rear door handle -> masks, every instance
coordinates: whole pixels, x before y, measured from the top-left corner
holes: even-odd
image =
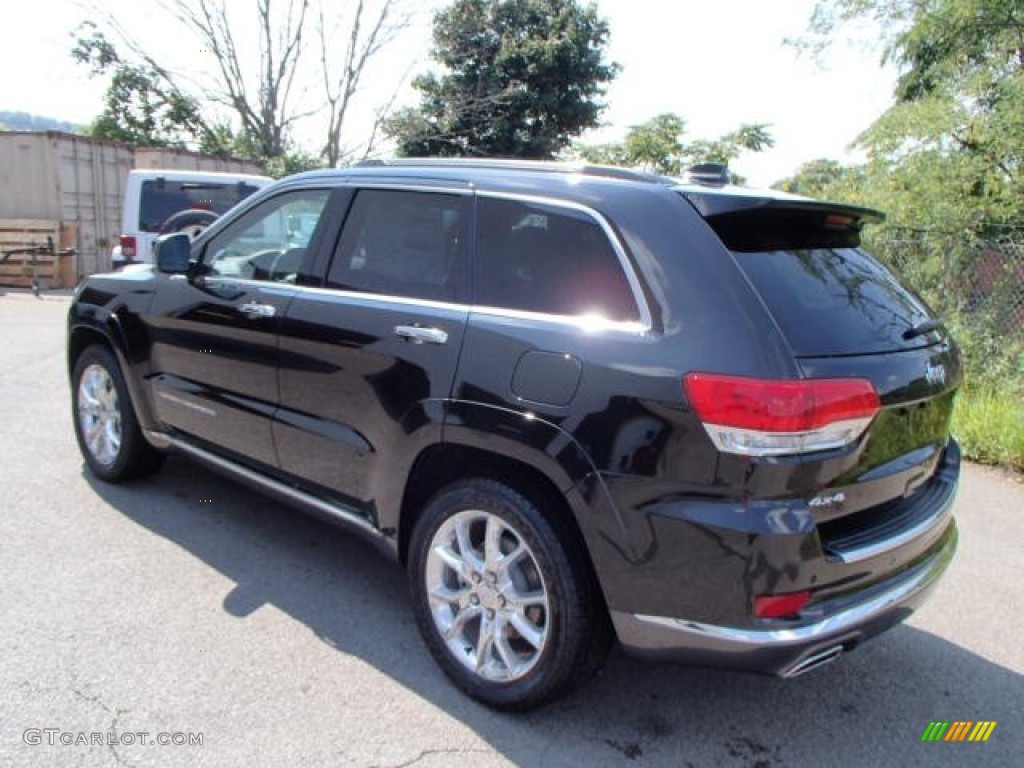
[[[276,307],[272,305],[261,303],[255,301],[251,301],[239,306],[239,311],[253,318],[268,318],[273,317],[276,313]]]
[[[418,344],[426,343],[439,344],[445,344],[448,339],[448,335],[445,331],[438,328],[417,326],[413,325],[399,325],[394,328],[395,335]]]

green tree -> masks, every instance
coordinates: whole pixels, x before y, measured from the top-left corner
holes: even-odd
[[[422,96],[420,106],[402,110],[385,124],[385,132],[398,141],[399,154],[456,156],[469,155],[551,158],[569,145],[571,137],[598,124],[605,86],[615,77],[618,67],[603,58],[609,29],[592,4],[584,6],[574,0],[458,0],[435,16],[432,56],[444,73],[420,75],[413,83]]]
[[[774,142],[765,124],[746,124],[719,139],[684,142],[685,120],[679,115],[667,113],[656,116],[644,123],[630,128],[622,142],[599,145],[578,145],[575,149],[577,155],[590,162],[637,167],[671,176],[679,176],[686,168],[698,163],[713,162],[727,165],[744,151],[759,151],[772,146]]]
[[[324,168],[323,157],[294,147],[290,145],[280,157],[267,159],[264,164],[266,174],[276,179],[306,171]]]
[[[831,159],[821,158],[802,164],[793,176],[776,183],[774,187],[788,193],[822,199],[844,200],[853,202],[853,198],[860,198],[864,196],[865,175],[862,166],[848,166]]]
[[[861,169],[846,169],[824,184],[826,195],[885,210],[889,218],[883,227],[866,231],[867,246],[890,264],[934,306],[955,331],[965,356],[967,376],[953,420],[967,456],[989,460],[999,455],[1021,463],[1020,449],[1008,445],[1016,434],[1005,425],[1021,422],[1024,385],[1024,355],[1017,312],[1020,282],[1011,257],[1017,246],[1005,236],[1017,238],[1024,225],[1024,4],[1019,0],[819,0],[803,46],[821,52],[849,25],[866,21],[877,29],[884,61],[895,66],[899,75],[891,106],[858,140],[868,159]],[[980,281],[979,260],[987,255],[1007,258],[1003,275]]]
[[[154,63],[133,64],[123,59],[111,41],[91,22],[86,22],[77,30],[72,55],[75,60],[90,67],[93,76],[109,76],[110,80],[104,99],[103,110],[86,130],[87,134],[100,138],[126,142],[138,146],[180,146],[201,139],[207,131],[197,100],[167,81],[162,70]]]
[[[867,193],[892,211],[894,223],[982,234],[988,228],[1024,223],[1024,7],[1019,0],[819,0],[802,45],[819,51],[828,46],[843,26],[858,20],[870,20],[878,25],[884,60],[898,67],[899,77],[892,106],[858,140],[869,156],[865,171]]]

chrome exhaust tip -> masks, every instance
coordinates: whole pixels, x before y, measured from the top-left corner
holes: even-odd
[[[789,679],[799,676],[813,669],[817,668],[837,659],[844,650],[842,643],[817,652],[805,658],[787,670],[783,675],[784,678]]]

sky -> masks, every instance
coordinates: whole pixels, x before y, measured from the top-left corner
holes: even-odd
[[[895,73],[880,66],[880,52],[866,44],[863,29],[857,39],[837,39],[821,63],[800,55],[782,42],[805,31],[815,0],[596,0],[600,12],[610,23],[608,58],[622,65],[621,72],[608,90],[602,128],[583,137],[592,142],[620,140],[628,128],[663,112],[675,112],[686,118],[689,138],[713,138],[750,122],[767,123],[776,142],[774,149],[740,157],[733,167],[753,185],[766,186],[793,173],[801,163],[821,157],[850,161],[858,159],[850,145],[890,103]],[[86,68],[70,59],[71,31],[90,16],[90,0],[35,0],[17,4],[16,18],[8,5],[0,31],[0,110],[23,111],[85,124],[101,110],[104,81],[89,77]],[[430,8],[440,0],[406,0],[420,12],[403,36],[381,54],[364,84],[350,128],[359,139],[368,134],[372,110],[389,99],[405,74],[422,72],[429,66]],[[108,12],[162,61],[201,80],[211,60],[165,16],[154,8],[153,0],[98,0],[91,4]],[[296,139],[314,149],[318,133],[315,116],[297,127]],[[415,104],[415,93],[407,87],[399,92],[398,105]],[[227,0],[243,11],[253,7],[251,0]],[[305,99],[316,101],[312,84]]]

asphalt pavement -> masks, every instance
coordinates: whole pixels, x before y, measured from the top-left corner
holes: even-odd
[[[87,475],[73,439],[64,356],[66,297],[0,290],[0,766],[474,766],[715,766],[757,768],[784,766],[1024,766],[1024,483],[996,469],[967,466],[957,504],[962,539],[957,559],[931,601],[904,624],[832,664],[793,680],[636,662],[616,652],[602,673],[571,696],[529,715],[497,714],[461,696],[434,665],[415,630],[402,571],[348,535],[175,457],[155,477],[126,486],[106,486]],[[986,743],[921,743],[922,733],[934,721],[997,721]]]

